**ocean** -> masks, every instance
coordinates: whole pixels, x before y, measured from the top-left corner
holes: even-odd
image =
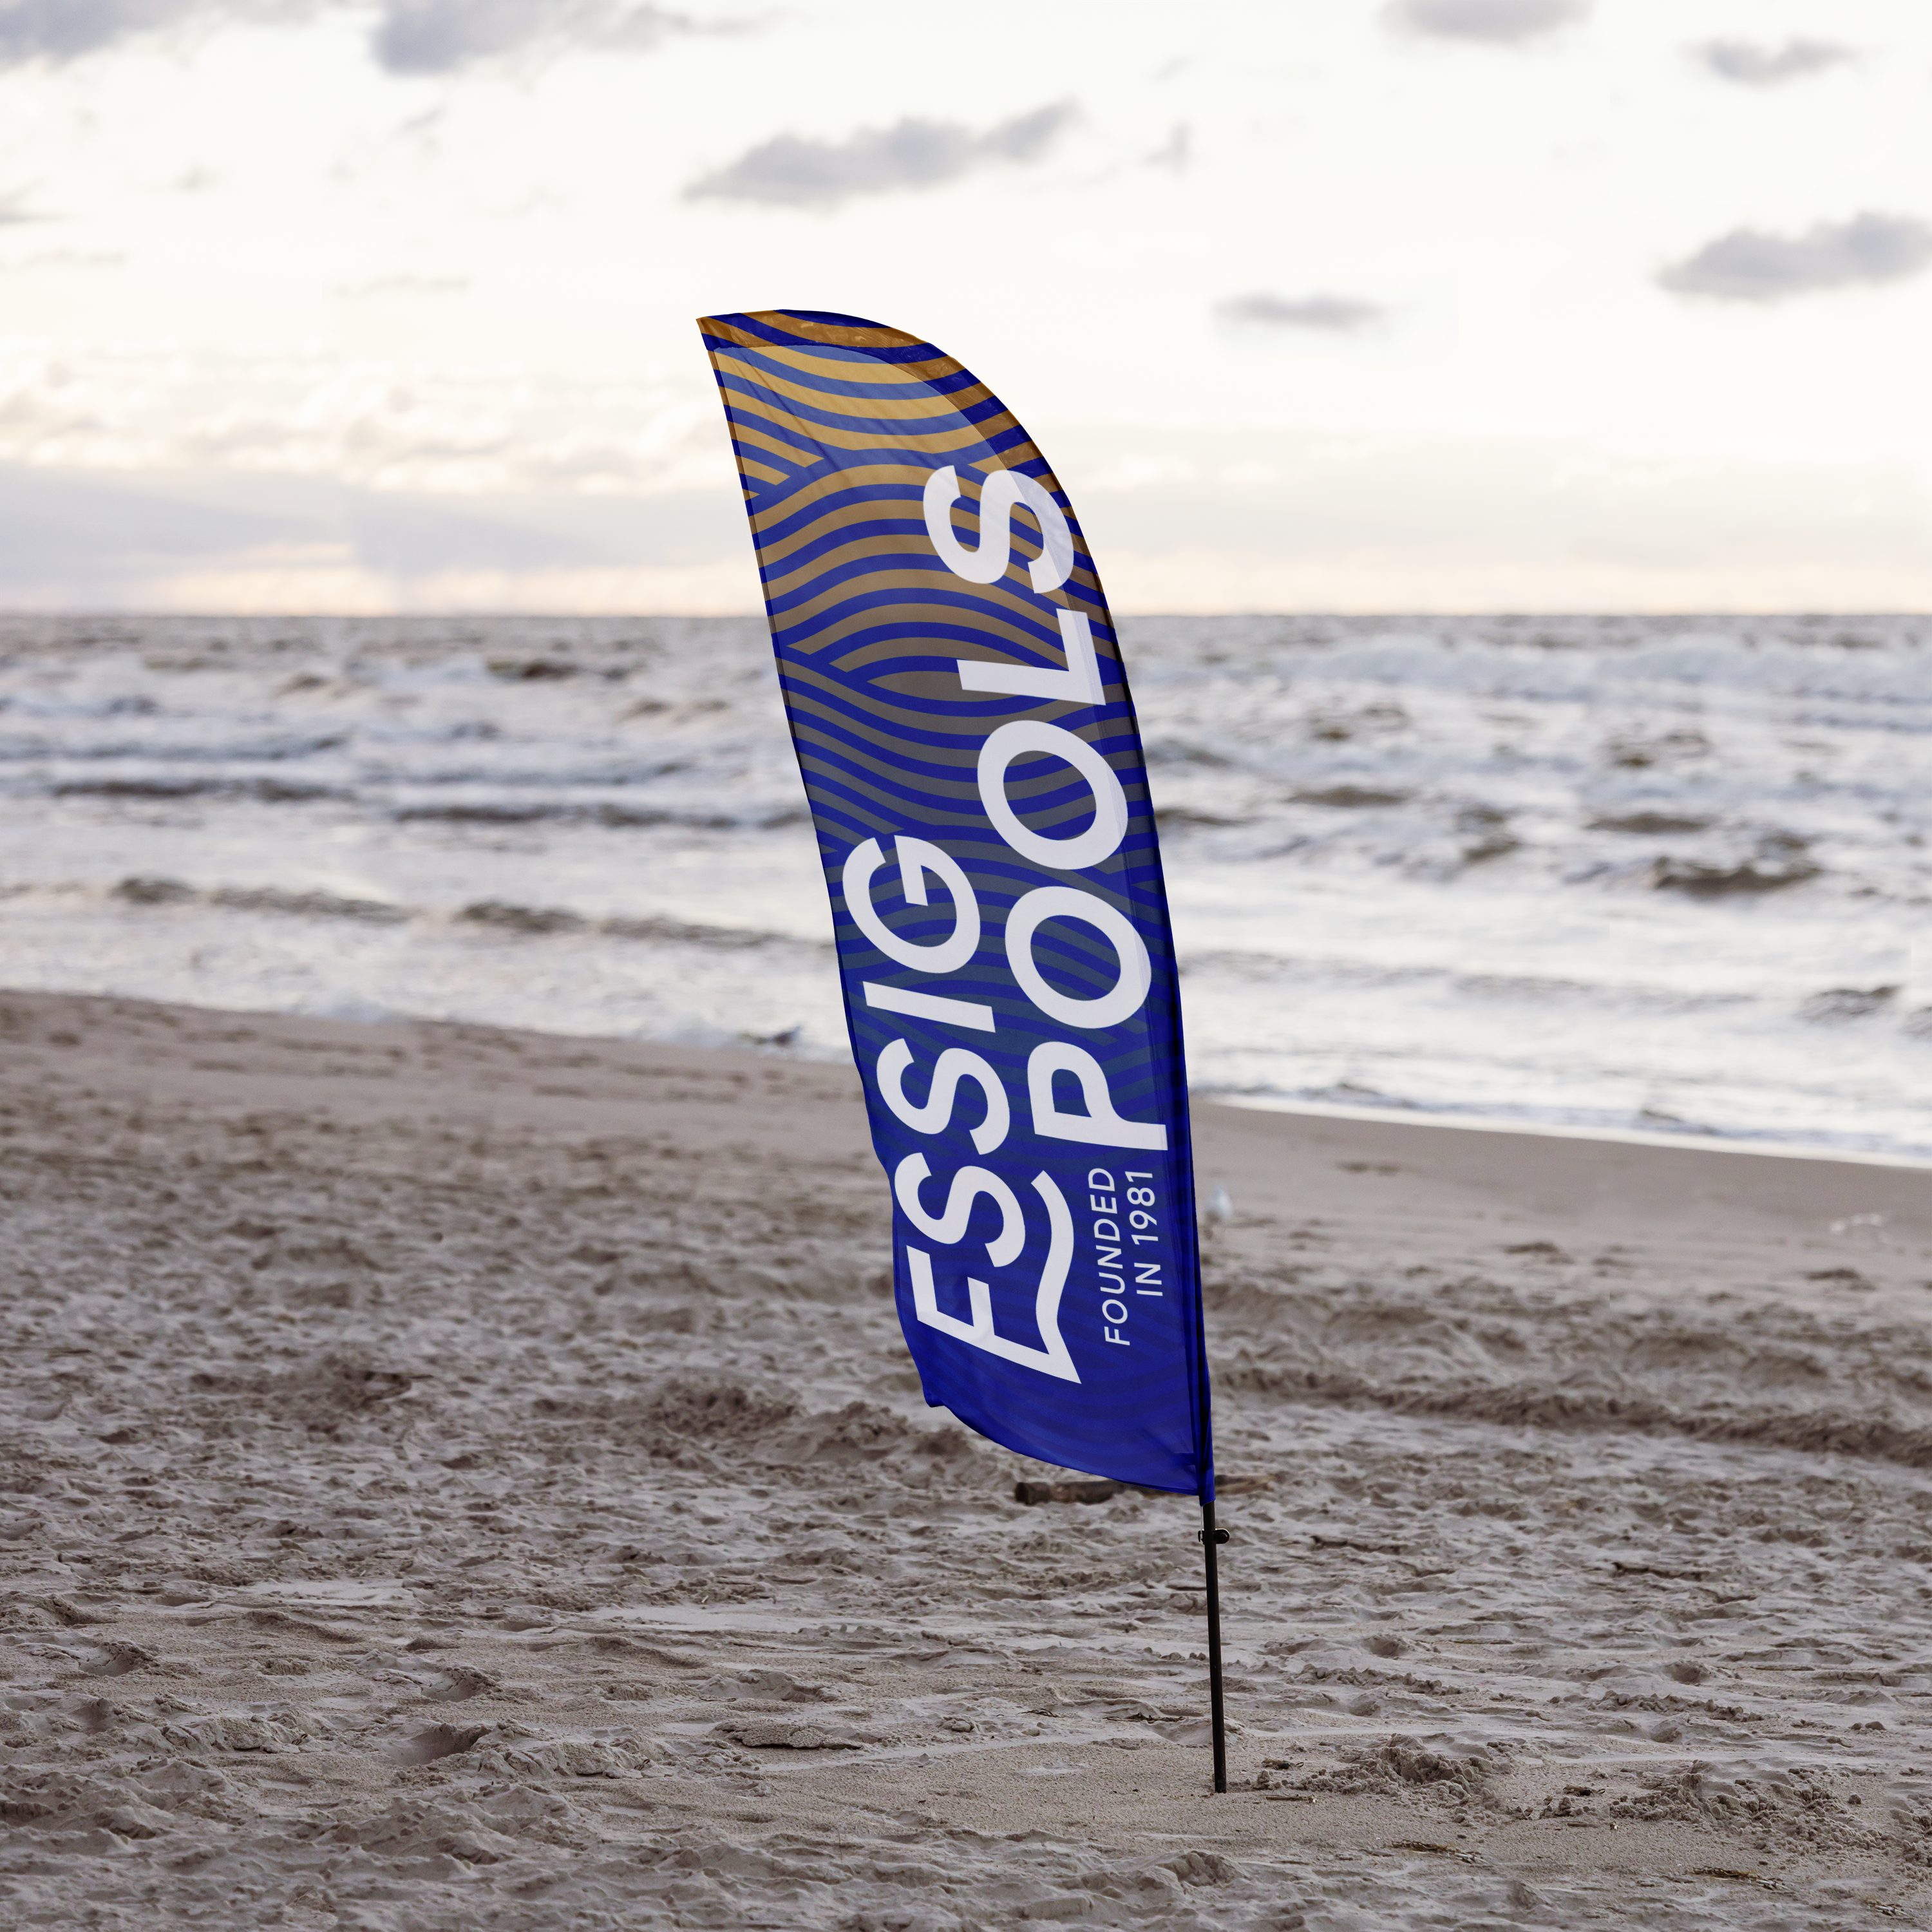
[[[1932,1157],[1932,619],[1333,617],[1129,618],[1120,625],[1161,821],[1196,1090],[1256,1105],[1402,1112],[1483,1123]],[[834,1058],[845,1052],[825,896],[761,620],[748,619],[14,617],[0,624],[0,985],[374,1020],[404,1015]]]

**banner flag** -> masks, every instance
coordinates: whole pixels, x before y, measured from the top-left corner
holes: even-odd
[[[1213,1468],[1187,1105],[1175,964],[1138,732],[1102,590],[1070,503],[1037,448],[998,399],[955,360],[913,336],[842,314],[783,310],[700,320],[722,394],[753,531],[784,698],[826,869],[850,1039],[894,1204],[897,1309],[928,1400],[995,1442],[1050,1463],[1212,1501]]]

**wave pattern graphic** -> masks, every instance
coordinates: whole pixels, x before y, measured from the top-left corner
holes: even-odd
[[[994,1439],[1055,1463],[1164,1488],[1211,1494],[1177,975],[1139,734],[1101,586],[1066,495],[1015,418],[958,362],[919,339],[848,316],[790,310],[700,320],[734,442],[764,587],[780,679],[831,899],[849,1022],[882,1161],[902,1176],[895,1263],[902,1318],[928,1397]],[[846,902],[843,874],[854,849],[907,835],[932,842],[970,879],[983,924],[978,944],[940,979],[908,966],[868,936]],[[980,1055],[1010,1100],[1009,1137],[982,1150],[951,1123],[928,1136],[880,1096],[884,1055],[909,1051],[920,1068],[950,1052]],[[1034,1055],[1072,1050],[1099,1072],[1114,1114],[1162,1134],[1158,1148],[1046,1130],[1029,1104]],[[1004,1232],[980,1252],[988,1194],[967,1219],[947,1210],[940,1253],[906,1208],[905,1166],[928,1153],[995,1178],[1026,1240],[1009,1255]],[[1092,1171],[1112,1175],[1125,1163],[1148,1172],[1159,1226],[1141,1246],[1087,1208]],[[916,904],[881,892],[879,913],[897,952],[941,946],[956,928],[950,893]],[[1004,727],[1036,733],[998,780],[985,777],[988,738]],[[1135,966],[1118,934],[1129,926],[1145,950],[1148,991],[1138,1005],[1114,1012]],[[1102,816],[1115,808],[1074,760],[1086,756],[1124,802],[1124,830],[1108,844]],[[1106,855],[1082,865],[1064,857],[1091,835]],[[988,786],[1003,787],[1010,822],[990,815]],[[1071,1082],[1048,1075],[1056,1105],[1070,1106]],[[951,530],[952,558],[941,556],[934,514]],[[944,1017],[933,997],[984,1019]],[[1090,637],[1091,677],[1076,660]]]

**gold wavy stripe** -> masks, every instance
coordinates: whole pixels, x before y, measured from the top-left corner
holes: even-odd
[[[896,485],[920,493],[932,473],[932,466],[907,464],[863,464],[846,466],[799,479],[795,490],[781,504],[769,507],[753,518],[754,536],[761,539],[766,528],[799,515],[804,506],[815,500],[842,496],[854,488]],[[788,553],[800,542],[807,541],[823,518],[795,536],[784,539]],[[1023,460],[1037,460],[1033,445],[1020,446]],[[826,514],[831,515],[856,506],[842,505]],[[1076,527],[1076,541],[1084,548],[1084,538],[1078,538]]]
[[[817,322],[782,311],[747,312],[751,320],[806,339],[832,345],[859,348],[901,348],[926,346],[920,338],[884,326],[872,324],[859,326]],[[747,346],[766,347],[764,339],[719,317],[698,317],[700,329]]]
[[[871,535],[839,546],[836,550],[768,580],[768,590],[779,593],[844,562],[856,561],[869,544],[880,558],[899,555],[929,557],[932,553],[922,528],[901,537]],[[760,567],[771,572],[804,548],[845,526],[872,520],[892,506],[868,502],[838,505],[782,540],[767,539],[761,531],[754,532]],[[1088,566],[1078,566],[1066,584],[1072,603],[1102,606],[1096,578]],[[766,520],[776,523],[797,514],[795,506],[807,491],[801,488],[781,507],[763,513]],[[1010,608],[1022,612],[1036,610],[1024,592],[1006,599]],[[1009,573],[1030,560],[1024,553],[1009,568]],[[1040,546],[1030,538],[1024,538],[1035,555]],[[902,506],[902,512],[910,518],[911,506]],[[1022,534],[1017,524],[1011,533],[1017,538]]]
[[[835,667],[839,676],[848,678],[868,673],[883,661],[922,652],[932,660],[934,668],[949,679],[956,678],[955,663],[962,654],[961,645],[952,640],[920,634],[868,642],[838,656]],[[1118,654],[1108,647],[1105,637],[1096,637],[1096,653],[1102,665],[1117,665]],[[1038,640],[1028,639],[1030,650],[1024,662],[1029,664],[1037,664]],[[955,686],[948,685],[946,693],[950,699],[958,700],[964,694]],[[982,728],[976,724],[968,728],[976,731]]]
[[[924,655],[951,677],[956,659],[979,654],[974,644],[934,636],[935,626],[946,622],[975,636],[994,656],[1010,652],[1016,662],[1036,666],[1042,648],[1040,640],[995,613],[944,609],[924,600],[899,604],[874,604],[832,618],[792,646],[794,650],[820,658],[855,634],[886,628],[890,635],[837,659],[842,671],[853,669],[854,656],[868,658]],[[789,634],[800,628],[788,614],[778,620]]]
[[[822,575],[844,566],[875,560],[874,570],[884,567],[887,559],[931,559],[932,549],[922,528],[917,533],[893,537],[869,534],[850,540],[788,571],[766,576],[766,595],[774,597],[788,595],[805,588]],[[784,560],[775,554],[781,546],[758,545],[760,568],[770,573]],[[864,589],[875,579],[869,572],[864,578],[848,580],[856,588]],[[814,530],[822,532],[836,520],[822,519]]]
[[[922,532],[902,539],[862,537],[791,572],[765,577],[766,595],[772,599],[810,592],[810,586],[843,562],[872,562],[862,574],[844,577],[818,595],[789,608],[787,626],[821,609],[828,609],[850,598],[884,590],[916,590],[932,594],[946,590],[968,597],[970,606],[944,605],[950,618],[934,621],[971,622],[995,616],[1040,622],[1043,613],[1030,592],[1000,583],[970,586],[948,573],[929,568],[892,568],[901,559],[930,565],[933,554]],[[760,566],[769,572],[771,563],[760,549]]]
[[[986,440],[980,428],[956,419],[944,428],[920,431],[908,429],[895,433],[881,433],[820,424],[805,424],[790,413],[764,410],[742,395],[734,398],[737,409],[761,416],[783,434],[806,437],[825,448],[854,451],[878,450],[928,451],[939,454],[982,447]]]
[[[731,434],[735,442],[752,444],[770,453],[793,468],[809,467],[823,459],[820,452],[800,450],[756,426],[738,422],[731,424]]]
[[[838,506],[782,540],[758,539],[757,548],[761,568],[776,574],[767,578],[768,592],[783,595],[808,581],[812,575],[862,560],[868,545],[880,559],[901,556],[930,559],[933,554],[922,525],[900,537],[871,534],[851,540],[788,572],[781,569],[787,560],[814,542],[826,539],[842,529],[874,519],[894,506],[874,502]],[[1078,566],[1067,582],[1070,604],[1100,604],[1097,583],[1090,569]],[[1030,555],[1022,553],[1009,567],[1009,576],[1030,561]],[[1036,610],[1023,591],[1013,609]],[[903,514],[911,515],[911,506],[900,506]]]
[[[801,507],[818,500],[841,495],[850,488],[896,484],[921,491],[932,472],[930,466],[862,463],[797,479],[796,487],[783,502],[753,516],[753,536],[761,539],[765,528],[799,514]]]
[[[788,382],[766,370],[734,362],[730,366],[745,380],[786,400],[860,420],[918,420],[962,413],[963,405],[996,401],[983,385],[975,383],[945,394],[920,385],[926,401],[910,395],[905,399],[857,398],[826,393],[805,384]],[[746,400],[740,392],[730,392],[734,401]]]
[[[861,596],[877,598],[880,592],[915,593],[958,586],[962,580],[930,571],[884,568],[868,572],[863,578],[828,587],[822,594],[788,607],[783,620],[788,630],[794,628]],[[882,609],[920,610],[928,614],[928,621],[949,621],[929,614],[941,607],[952,612],[950,622],[973,621],[996,625],[1019,643],[1027,634],[1007,624],[1007,617],[1038,620],[1039,608],[1018,593],[1004,591],[999,585],[971,586],[976,593],[970,618],[956,606],[940,607],[913,595],[902,604],[871,605],[874,612]]]
[[[758,462],[740,453],[738,456],[738,466],[742,476],[752,477],[766,484],[781,484],[789,480],[788,472],[776,470]]]
[[[842,504],[820,514],[804,528],[784,538],[758,541],[758,548],[760,562],[767,568],[777,567],[805,547],[850,525],[871,520],[896,511],[908,518],[914,514],[916,505],[895,505],[875,501]],[[872,540],[892,550],[926,548],[928,542],[922,532],[902,539],[880,537]],[[822,561],[814,568],[828,567]]]
[[[954,359],[937,353],[931,361],[908,364],[872,361],[860,365],[847,360],[815,355],[808,349],[753,342],[743,346],[754,348],[760,356],[788,369],[832,383],[860,380],[882,386],[931,388],[936,382],[969,375]],[[968,395],[976,390],[982,398],[991,395],[981,384],[972,383],[958,393]],[[771,380],[768,370],[748,371],[762,380]]]

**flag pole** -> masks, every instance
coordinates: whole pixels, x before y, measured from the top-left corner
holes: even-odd
[[[1216,1526],[1214,1502],[1210,1496],[1202,1500],[1203,1527],[1199,1534],[1204,1551],[1206,1609],[1208,1628],[1208,1660],[1213,1754],[1214,1789],[1216,1793],[1226,1793],[1228,1789],[1224,1696],[1218,1579],[1218,1546],[1228,1540],[1229,1532]]]

